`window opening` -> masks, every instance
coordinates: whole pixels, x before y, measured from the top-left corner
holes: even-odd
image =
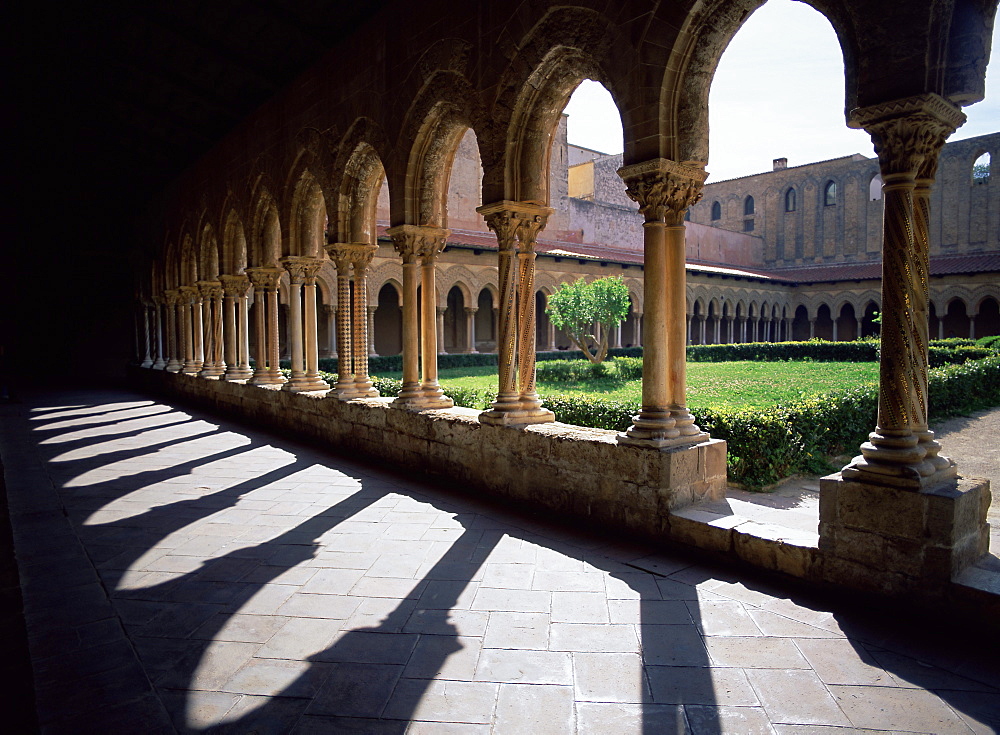
[[[836,205],[837,195],[837,186],[836,182],[831,180],[826,183],[824,190],[824,206],[832,206]]]
[[[721,219],[721,206],[720,202],[716,201],[712,203],[711,214],[711,220],[716,221]]]
[[[796,209],[796,192],[794,188],[790,188],[786,193],[785,198],[785,212],[794,212]]]
[[[972,171],[972,182],[975,184],[985,184],[989,182],[991,165],[991,155],[987,152],[978,157],[973,164]]]

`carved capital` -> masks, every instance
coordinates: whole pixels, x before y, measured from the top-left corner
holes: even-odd
[[[625,183],[627,196],[639,205],[639,210],[647,222],[662,222],[670,226],[683,226],[685,211],[701,199],[703,186],[708,173],[696,166],[674,162],[666,159],[653,159],[649,161],[619,168],[618,173]]]
[[[246,274],[254,288],[260,290],[273,290],[277,288],[282,273],[282,269],[273,267],[256,267],[244,269]]]
[[[240,274],[238,275],[220,275],[219,280],[222,285],[224,296],[241,297],[246,295],[250,284],[249,278],[246,275]]]
[[[392,239],[395,249],[402,257],[404,262],[411,262],[415,258],[432,259],[443,250],[447,242],[447,238],[450,233],[448,229],[427,226],[407,225],[400,225],[387,229],[387,233]]]
[[[364,270],[371,261],[378,248],[377,245],[365,243],[328,243],[326,247],[327,252],[339,271],[351,264],[357,269]]]
[[[219,289],[221,294],[221,283],[218,281],[211,281],[207,280],[196,282],[196,285],[203,299],[211,299],[215,297],[215,292]]]
[[[323,261],[317,258],[308,256],[288,256],[280,260],[282,266],[288,271],[290,279],[292,283],[314,283],[321,267]]]
[[[192,303],[200,300],[200,292],[198,286],[182,286],[177,289],[180,295],[179,299],[179,303]]]
[[[849,126],[864,129],[871,135],[883,176],[902,175],[932,179],[936,171],[938,154],[949,136],[967,119],[961,109],[936,94],[926,94],[852,110]]]
[[[546,226],[548,217],[554,212],[551,208],[525,202],[517,202],[504,200],[491,204],[478,207],[476,211],[483,216],[489,228],[496,234],[500,251],[514,250],[516,236],[518,245],[522,251],[530,252],[533,248],[538,234]]]
[[[464,307],[465,313],[469,315],[475,315],[478,311],[478,307]]]
[[[164,301],[166,305],[171,306],[175,306],[179,303],[180,297],[180,293],[176,290],[164,290]]]

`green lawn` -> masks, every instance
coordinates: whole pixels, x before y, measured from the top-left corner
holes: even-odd
[[[744,361],[714,363],[692,362],[687,367],[688,405],[699,408],[744,407],[765,407],[833,390],[878,381],[878,362],[766,362]],[[579,383],[540,383],[538,388],[540,395],[599,394],[615,399],[637,402],[641,401],[641,380],[621,381],[612,378]],[[491,366],[441,370],[440,381],[443,385],[476,389],[497,390],[496,368]],[[382,377],[401,378],[401,373],[383,373]]]

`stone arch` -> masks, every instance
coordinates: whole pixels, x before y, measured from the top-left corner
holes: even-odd
[[[621,112],[620,94],[608,69],[613,65],[629,69],[631,43],[619,35],[618,24],[597,11],[583,8],[556,7],[547,12],[526,35],[500,82],[500,92],[491,112],[496,118],[494,133],[483,147],[483,202],[488,203],[505,200],[549,205],[549,164],[552,136],[571,94],[584,78],[596,80],[607,88]]]
[[[303,167],[292,188],[288,213],[287,255],[299,256],[320,257],[324,256],[324,246],[326,242],[327,218],[327,208],[325,195],[319,182],[309,169]]]
[[[182,236],[178,262],[179,285],[188,286],[192,286],[198,279],[197,258],[194,239],[188,232]]]
[[[448,186],[456,152],[463,137],[470,128],[478,139],[483,127],[482,106],[477,92],[461,74],[453,71],[437,71],[428,78],[408,112],[398,148],[409,152],[405,168],[405,176],[399,184],[399,190],[403,192],[403,198],[390,201],[392,223],[440,227],[448,227]]]
[[[220,265],[220,249],[218,239],[215,234],[215,230],[209,222],[204,222],[197,247],[198,269],[199,280],[214,281],[221,272]]]
[[[223,232],[221,266],[224,273],[233,275],[241,273],[247,265],[247,243],[242,221],[234,209],[229,209],[225,221]]]
[[[709,0],[690,13],[676,38],[657,42],[653,36],[648,41],[651,47],[654,43],[671,49],[662,84],[659,109],[660,119],[661,157],[677,161],[695,162],[703,165],[709,161],[708,138],[708,101],[711,82],[722,55],[729,43],[753,12],[764,4],[765,0]],[[832,26],[839,40],[844,59],[846,86],[845,110],[855,108],[856,88],[859,77],[857,62],[859,45],[853,19],[844,10],[825,0],[808,0],[808,4],[825,16]],[[670,12],[665,6],[660,12],[665,14]]]
[[[384,165],[386,145],[384,134],[374,122],[366,118],[361,118],[352,125],[341,142],[335,168],[335,176],[340,175],[335,194],[335,211],[330,218],[328,232],[334,235],[336,242],[376,244],[375,224],[378,195],[385,173]],[[394,197],[390,181],[390,203]]]
[[[388,259],[371,269],[368,273],[367,281],[368,287],[367,291],[369,303],[373,304],[377,303],[378,294],[381,289],[388,281],[392,280],[402,284],[402,265],[400,261],[396,259]]]
[[[255,203],[249,247],[249,264],[255,267],[267,266],[277,267],[282,251],[280,219],[276,202],[269,189],[260,179],[254,198]]]

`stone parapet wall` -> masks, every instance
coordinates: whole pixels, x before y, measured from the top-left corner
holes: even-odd
[[[514,428],[480,424],[478,411],[462,408],[415,412],[390,406],[391,399],[375,398],[348,401],[149,370],[134,372],[144,387],[189,400],[217,412],[322,443],[335,451],[359,454],[401,469],[436,476],[458,485],[650,539],[662,541],[670,536],[670,512],[701,501],[722,499],[726,485],[726,442],[714,440],[662,452],[617,444],[615,432],[553,423]]]

